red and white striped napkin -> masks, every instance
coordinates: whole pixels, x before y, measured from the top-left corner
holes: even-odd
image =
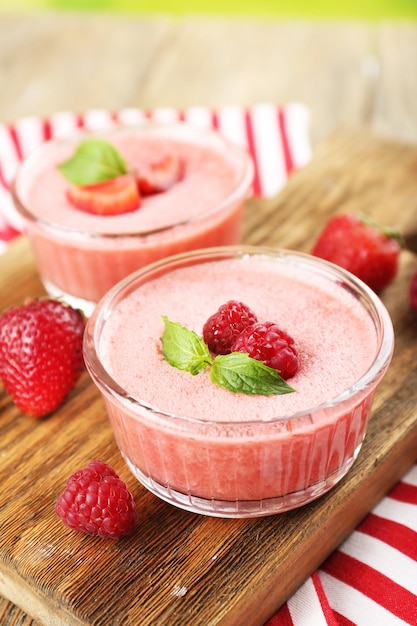
[[[406,624],[417,626],[417,463],[396,486],[363,521],[350,536],[321,566],[268,622],[266,626],[397,626]],[[162,108],[149,111],[131,108],[113,112],[105,110],[90,110],[83,113],[59,112],[47,118],[33,116],[20,119],[12,124],[0,124],[0,248],[6,249],[9,241],[21,231],[21,222],[14,209],[9,189],[19,163],[35,147],[49,138],[66,137],[81,128],[97,130],[119,122],[135,124],[147,119],[168,121],[183,120],[201,127],[215,128],[232,140],[249,149],[255,164],[254,194],[261,197],[272,197],[283,187],[292,171],[304,166],[311,157],[309,134],[309,111],[304,105],[296,103],[281,107],[268,103],[260,103],[251,107],[227,106],[214,110],[207,107],[192,107],[181,111],[169,108]]]
[[[265,626],[392,626],[417,625],[417,463],[359,525],[349,537],[320,567]]]
[[[270,103],[260,103],[248,108],[231,105],[213,109],[201,106],[184,109],[160,108],[149,111],[135,108],[127,108],[113,112],[101,109],[89,110],[81,114],[68,111],[58,112],[45,119],[37,116],[20,118],[12,124],[0,124],[0,251],[5,249],[8,242],[22,230],[22,223],[14,208],[9,189],[17,168],[22,159],[41,143],[51,138],[66,138],[81,128],[89,130],[100,130],[118,123],[137,124],[147,120],[167,122],[182,120],[201,128],[214,128],[236,143],[247,148],[252,156],[255,164],[254,195],[266,197],[273,196],[282,188],[291,172],[307,163],[311,155],[308,130],[310,113],[304,105],[295,103],[280,107]]]

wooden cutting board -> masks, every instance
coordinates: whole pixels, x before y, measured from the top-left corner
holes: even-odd
[[[0,528],[0,592],[45,625],[202,626],[226,625],[261,626],[357,525],[365,515],[401,477],[417,458],[417,321],[408,307],[408,283],[417,266],[417,259],[411,251],[403,251],[398,279],[381,295],[393,318],[396,335],[396,347],[392,364],[377,394],[365,444],[349,475],[328,494],[313,503],[292,512],[255,520],[225,520],[200,516],[181,511],[151,495],[130,475],[116,448],[100,396],[85,372],[67,402],[49,418],[36,421],[21,415],[3,391],[0,395]],[[334,134],[318,149],[310,165],[293,176],[284,191],[274,200],[249,202],[245,217],[245,242],[307,250],[330,214],[343,210],[363,211],[411,236],[417,229],[417,147],[375,138],[364,130],[344,129]],[[113,465],[134,492],[139,511],[137,529],[132,536],[116,542],[86,536],[65,528],[54,514],[54,503],[70,474],[93,458],[100,458]],[[21,236],[0,259],[0,308],[43,293],[26,239]]]

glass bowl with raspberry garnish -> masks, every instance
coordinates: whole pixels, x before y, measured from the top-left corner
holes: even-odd
[[[395,341],[390,316],[376,293],[354,275],[322,259],[297,252],[257,247],[225,246],[176,255],[143,268],[109,291],[88,321],[84,341],[84,355],[88,371],[103,396],[118,446],[131,471],[152,493],[182,509],[211,516],[237,518],[270,515],[304,505],[326,493],[347,473],[360,452],[377,387],[389,366]]]

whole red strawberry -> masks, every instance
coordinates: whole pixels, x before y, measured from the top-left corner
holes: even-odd
[[[136,511],[134,499],[131,493],[112,467],[100,460],[93,460],[84,468],[71,475],[67,481],[66,488],[56,501],[55,509],[56,513],[67,527],[93,535],[115,539],[130,534],[133,530],[136,518]]]
[[[417,314],[417,270],[412,277],[410,282],[409,289],[409,295],[411,307],[414,313]]]
[[[221,306],[205,323],[203,329],[203,338],[212,353],[219,354],[227,354],[231,352],[232,345],[236,338],[246,326],[250,325],[257,321],[257,316],[248,306],[241,302],[233,300],[230,300]]]
[[[80,312],[55,300],[33,300],[26,304],[6,310],[0,317],[0,376],[6,390],[23,413],[36,418],[42,417],[54,411],[63,401],[75,384],[81,373],[84,364],[82,346],[85,323]]]
[[[349,271],[362,280],[375,291],[380,291],[393,281],[397,274],[398,268],[398,263],[401,247],[397,237],[374,224],[367,218],[361,218],[352,214],[340,214],[330,219],[313,247],[312,254],[334,263]]]
[[[268,366],[278,371],[281,377],[285,380],[295,375],[298,370],[298,353],[293,339],[275,323],[271,322],[258,322],[246,327],[237,337],[232,346],[232,352],[246,352],[250,357],[263,362]]]

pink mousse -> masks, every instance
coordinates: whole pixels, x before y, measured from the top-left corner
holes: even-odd
[[[376,337],[373,323],[359,302],[343,289],[336,289],[328,281],[315,279],[314,283],[300,269],[254,260],[248,262],[234,260],[183,268],[142,286],[119,305],[117,311],[106,323],[100,343],[100,356],[106,368],[115,380],[134,397],[160,409],[185,416],[216,421],[235,421],[264,420],[291,415],[326,402],[351,386],[371,366],[376,350]],[[221,304],[231,299],[243,301],[257,314],[259,321],[275,321],[293,337],[298,348],[300,363],[299,372],[287,382],[296,389],[295,393],[271,397],[234,394],[210,382],[208,369],[196,376],[172,367],[163,358],[160,351],[160,339],[164,328],[162,314],[201,334],[204,322]]]
[[[236,517],[268,514],[298,506],[318,497],[344,476],[358,454],[365,432],[375,390],[389,363],[390,355],[384,354],[381,366],[374,366],[380,347],[382,328],[386,324],[389,345],[391,338],[382,303],[374,306],[382,313],[378,333],[371,315],[350,290],[340,286],[339,276],[330,278],[321,270],[310,270],[313,260],[285,256],[285,260],[258,254],[201,263],[193,266],[188,259],[180,268],[164,273],[158,269],[158,277],[141,284],[115,304],[112,313],[96,311],[87,334],[87,345],[94,333],[94,352],[107,373],[98,374],[87,349],[87,365],[103,395],[118,445],[131,470],[151,491],[188,510],[216,515]],[[240,300],[252,308],[260,320],[276,322],[293,337],[299,350],[300,365],[298,373],[288,381],[296,392],[268,397],[235,394],[212,383],[207,370],[195,376],[172,367],[162,357],[160,340],[164,327],[162,315],[201,334],[204,322],[221,304],[231,299]],[[356,390],[351,387],[373,367],[369,382]],[[351,390],[343,400],[339,394]],[[109,373],[114,382],[106,380]]]
[[[130,170],[138,170],[160,160],[167,155],[178,157],[183,165],[183,178],[166,192],[142,198],[141,206],[135,211],[123,214],[103,217],[85,212],[76,208],[67,200],[66,193],[69,183],[58,170],[57,165],[71,156],[78,142],[65,143],[57,146],[49,158],[44,159],[26,192],[27,202],[33,215],[48,222],[85,232],[107,234],[145,233],[173,226],[203,215],[232,193],[239,181],[240,172],[226,154],[211,146],[200,145],[194,141],[186,142],[180,139],[168,139],[159,133],[142,133],[124,131],[123,133],[111,135],[108,140],[116,147],[123,156]]]
[[[19,171],[14,190],[16,204],[23,214],[41,277],[48,292],[82,308],[82,303],[73,299],[84,300],[93,305],[117,282],[140,267],[170,255],[205,247],[239,244],[244,200],[250,192],[253,174],[253,167],[248,153],[223,139],[218,133],[201,131],[184,124],[117,128],[102,135],[120,151],[131,171],[170,155],[178,157],[182,163],[183,173],[181,180],[167,191],[143,198],[141,205],[136,211],[114,216],[97,216],[75,208],[66,198],[68,183],[56,166],[72,155],[81,137],[65,141],[46,142],[25,161]]]

